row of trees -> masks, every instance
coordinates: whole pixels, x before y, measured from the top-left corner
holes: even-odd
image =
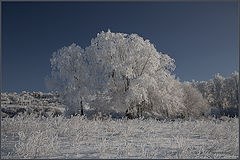
[[[60,98],[66,105],[66,111],[67,115],[76,114],[83,114],[83,105],[87,104],[97,112],[125,112],[128,117],[138,117],[144,114],[148,114],[161,117],[182,117],[193,116],[197,117],[210,112],[210,108],[207,102],[199,91],[191,83],[187,82],[182,83],[171,73],[175,68],[174,60],[167,55],[157,51],[153,44],[146,40],[136,34],[113,33],[109,31],[97,34],[97,37],[92,39],[90,45],[84,49],[75,44],[63,48],[54,53],[51,59],[52,72],[51,77],[46,78],[48,88],[57,90],[60,94]]]
[[[219,74],[214,75],[214,77],[208,81],[195,82],[195,81],[192,82],[192,86],[196,88],[202,93],[203,97],[207,100],[210,105],[219,110],[219,114],[222,115],[233,116],[237,115],[238,117],[239,97],[239,73],[235,71],[230,77],[225,78],[218,73]]]

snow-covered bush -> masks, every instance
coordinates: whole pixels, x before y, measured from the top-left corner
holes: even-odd
[[[184,94],[184,104],[186,108],[185,114],[191,115],[192,116],[197,117],[204,116],[202,115],[208,116],[211,110],[211,108],[206,99],[203,98],[201,93],[195,88],[192,86],[190,82],[185,82],[181,85],[183,86]]]
[[[186,113],[186,108],[184,105],[184,93],[180,82],[173,76],[169,76],[167,80],[162,82],[157,80],[152,77],[144,77],[149,80],[148,81],[146,81],[139,79],[138,83],[132,85],[129,92],[131,93],[129,97],[127,97],[128,102],[131,102],[130,105],[133,104],[133,105],[129,107],[129,110],[132,109],[132,112],[136,111],[142,115],[142,111],[149,114],[159,118],[175,118]],[[140,115],[136,114],[134,114],[138,117]]]

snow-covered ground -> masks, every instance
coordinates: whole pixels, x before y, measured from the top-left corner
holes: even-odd
[[[61,116],[53,118],[52,117],[44,118],[36,118],[32,115],[25,117],[18,116],[11,118],[6,118],[2,119],[1,136],[1,150],[2,158],[92,158],[172,158],[217,158],[237,158],[239,155],[239,131],[238,118],[234,118],[223,121],[219,120],[215,120],[163,121],[159,121],[152,119],[144,119],[146,120],[136,119],[132,120],[122,119],[92,120],[77,116],[67,119]]]

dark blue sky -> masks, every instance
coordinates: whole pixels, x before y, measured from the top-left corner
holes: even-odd
[[[132,33],[136,33],[145,39],[149,39],[156,46],[157,50],[167,54],[176,60],[176,69],[174,72],[182,81],[194,79],[198,81],[211,79],[214,74],[219,73],[226,77],[230,75],[234,70],[238,71],[238,49],[239,45],[238,34],[238,1],[231,1],[229,2],[25,2],[2,2],[2,92],[38,91],[46,91],[44,79],[51,71],[49,59],[54,51],[65,46],[76,43],[82,47],[89,46],[91,38],[95,37],[98,32],[109,29],[113,32]]]

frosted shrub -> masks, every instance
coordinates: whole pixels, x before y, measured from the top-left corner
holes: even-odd
[[[211,110],[211,108],[207,101],[204,99],[203,99],[202,95],[197,89],[192,87],[191,83],[187,82],[184,82],[182,85],[184,93],[184,104],[186,108],[185,112],[183,112],[187,115],[190,115],[195,117],[199,117],[204,115],[207,116],[208,116]]]
[[[20,132],[19,135],[19,143],[16,144],[16,153],[18,158],[34,158],[45,157],[45,158],[53,156],[58,154],[57,150],[59,149],[57,138],[58,140],[58,138],[56,134],[57,133],[52,130],[47,130],[43,131],[38,131],[34,133],[28,137],[25,136],[23,132]]]

